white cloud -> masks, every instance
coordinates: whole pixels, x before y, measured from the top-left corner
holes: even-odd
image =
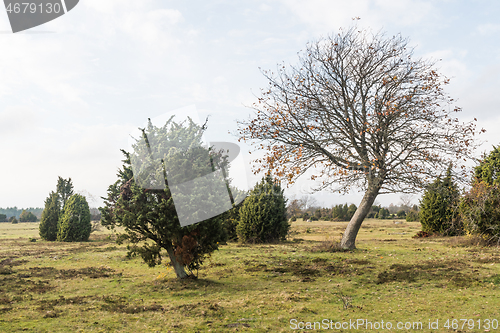
[[[55,32],[40,34],[0,34],[2,49],[0,57],[0,152],[9,162],[0,164],[0,172],[4,177],[0,194],[0,205],[40,206],[49,191],[53,189],[58,175],[73,178],[77,189],[82,188],[98,196],[103,195],[107,186],[113,182],[122,157],[119,150],[127,145],[129,123],[140,124],[148,118],[191,103],[207,109],[206,114],[212,114],[208,127],[220,134],[235,130],[235,119],[246,119],[250,110],[241,105],[251,105],[266,82],[257,67],[274,69],[277,62],[294,63],[297,59],[296,52],[304,48],[305,42],[352,24],[352,17],[362,17],[358,23],[361,27],[370,26],[375,33],[380,29],[408,34],[420,41],[419,50],[442,49],[428,54],[444,60],[437,65],[445,75],[453,77],[450,94],[457,97],[467,116],[476,113],[481,121],[486,111],[491,120],[500,102],[497,60],[493,47],[498,30],[497,24],[481,23],[489,20],[472,20],[470,12],[459,17],[460,8],[451,13],[442,1],[390,0],[359,0],[347,1],[315,0],[307,1],[291,0],[197,3],[154,0],[85,0],[66,15],[32,30]],[[466,22],[470,27],[468,33],[492,42],[483,48],[464,42],[460,29]],[[1,30],[8,30],[8,17],[4,13],[0,18]],[[488,130],[498,123],[485,121]],[[489,56],[477,59],[479,51]],[[441,28],[450,25],[449,31]]]
[[[449,78],[453,78],[464,82],[470,77],[471,73],[467,67],[465,58],[468,53],[464,50],[457,51],[455,50],[437,50],[435,51],[426,53],[421,57],[424,59],[436,62],[434,67],[438,68],[441,73]]]
[[[260,4],[258,8],[260,8],[258,9],[264,12],[267,12],[272,10],[272,7],[270,5],[266,4],[262,3],[264,4]]]
[[[433,5],[429,2],[413,0],[402,0],[398,1],[386,0],[355,0],[343,2],[340,6],[338,2],[327,0],[312,0],[308,1],[292,0],[279,0],[283,5],[288,7],[301,20],[321,33],[336,31],[341,27],[351,26],[354,18],[360,17],[362,19],[358,22],[360,26],[368,26],[374,28],[386,26],[389,24],[395,24],[403,26],[415,25],[428,19],[434,11]]]
[[[482,25],[477,26],[476,30],[482,35],[488,35],[500,32],[500,24],[487,23],[485,24],[480,24]]]
[[[106,188],[116,180],[116,171],[121,165],[120,161],[123,157],[119,149],[126,148],[128,135],[135,126],[129,125],[107,125],[99,124],[88,126],[74,125],[66,125],[63,129],[40,127],[32,127],[29,133],[24,132],[9,136],[9,140],[0,140],[0,147],[3,162],[0,166],[0,172],[2,176],[2,188],[10,190],[0,192],[0,208],[7,205],[14,206],[18,202],[25,202],[32,206],[40,206],[42,201],[55,186],[58,176],[71,177],[76,188],[83,188],[98,196],[104,196]],[[29,187],[29,195],[26,194]]]
[[[0,138],[5,138],[12,135],[23,135],[30,132],[34,127],[39,118],[32,108],[26,107],[17,106],[15,107],[8,107],[0,111],[0,124],[1,128],[0,133]]]
[[[385,23],[395,23],[401,26],[409,26],[418,24],[426,20],[435,15],[436,10],[435,9],[431,2],[415,0],[400,0],[396,1],[388,0],[376,0],[373,6],[380,20],[379,25],[383,25]]]
[[[157,48],[160,46],[164,49],[170,48],[181,41],[172,34],[171,28],[183,20],[182,14],[178,10],[164,9],[159,9],[142,12],[130,12],[123,15],[122,19],[123,21],[121,27],[123,31],[131,36],[136,40],[148,43],[150,46],[154,46]]]

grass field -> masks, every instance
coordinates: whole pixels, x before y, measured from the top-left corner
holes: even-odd
[[[366,220],[360,232],[356,250],[351,252],[318,252],[327,240],[338,240],[346,223],[330,222],[293,222],[288,243],[266,245],[244,245],[233,243],[223,246],[208,259],[196,279],[178,281],[169,266],[149,268],[138,258],[127,259],[125,246],[115,245],[112,234],[104,231],[92,234],[90,242],[82,243],[45,242],[38,238],[38,223],[0,223],[0,332],[234,332],[238,331],[263,332],[316,331],[308,328],[307,323],[318,331],[327,324],[330,332],[469,332],[500,331],[500,254],[498,248],[485,248],[468,245],[469,241],[463,238],[410,238],[421,228],[417,222]],[[350,321],[361,325],[354,329]],[[448,319],[449,329],[444,326]]]

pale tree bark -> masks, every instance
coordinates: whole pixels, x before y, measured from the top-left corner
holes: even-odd
[[[177,278],[182,279],[186,278],[189,276],[186,272],[183,264],[181,264],[175,254],[175,252],[171,244],[166,244],[165,247],[169,256],[172,265],[176,274]]]
[[[370,187],[365,193],[355,213],[348,224],[342,237],[341,243],[340,245],[342,249],[351,250],[355,248],[355,244],[356,238],[363,221],[367,215],[369,213],[376,198],[378,196],[379,188],[375,187]]]

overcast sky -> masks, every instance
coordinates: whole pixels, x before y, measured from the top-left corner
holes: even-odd
[[[202,117],[210,113],[207,135],[214,139],[236,140],[226,132],[236,130],[236,119],[246,119],[251,111],[247,106],[254,102],[260,88],[268,84],[258,68],[273,69],[278,62],[296,63],[297,53],[308,42],[353,24],[352,17],[361,17],[357,25],[409,37],[418,57],[442,59],[438,64],[441,72],[452,79],[447,91],[464,110],[459,116],[464,121],[477,116],[480,127],[486,128],[484,151],[500,143],[500,1],[489,1],[337,0],[212,1],[121,0],[81,0],[77,7],[58,19],[23,33],[11,34],[6,11],[0,11],[0,207],[42,207],[49,192],[55,189],[57,177],[72,177],[76,191],[85,191],[97,198],[105,195],[107,187],[114,182],[122,157],[119,149],[127,147],[129,133],[152,117],[189,105],[196,105]],[[345,196],[324,194],[317,197],[325,205],[348,202],[359,204],[360,195]],[[381,204],[398,203],[399,195],[378,197]],[[303,182],[300,189],[292,189],[287,193],[300,195],[305,189]],[[90,206],[99,206],[102,200],[95,200]]]

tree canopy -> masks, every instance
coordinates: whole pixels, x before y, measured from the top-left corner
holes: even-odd
[[[57,185],[57,192],[60,196],[61,202],[62,207],[64,207],[67,201],[73,194],[73,186],[71,178],[65,179],[59,176],[58,178]]]
[[[453,224],[455,216],[458,215],[457,211],[460,194],[457,186],[453,179],[450,166],[447,170],[444,179],[438,178],[431,184],[427,188],[420,203],[419,219],[422,225],[422,231],[429,233],[434,233],[436,232],[444,234],[453,235],[461,232],[460,228]]]
[[[37,221],[37,217],[33,213],[26,210],[23,210],[20,215],[20,219],[19,217],[20,222],[35,222]]]
[[[475,169],[475,181],[482,181],[490,185],[500,185],[500,146],[492,148],[494,149],[487,155],[485,154],[479,164]]]
[[[87,241],[90,235],[92,226],[91,224],[90,211],[86,198],[79,194],[74,194],[68,198],[58,222],[57,231],[57,241],[74,242]]]
[[[286,214],[286,200],[279,182],[275,181],[271,176],[267,175],[252,189],[240,208],[239,215],[240,219],[236,229],[239,240],[243,242],[256,243],[262,243],[280,241],[285,240],[290,226]]]
[[[213,214],[206,215],[206,210],[215,207],[217,211],[224,212],[217,206],[221,203],[212,185],[207,179],[227,166],[227,158],[216,149],[204,147],[202,137],[205,128],[196,124],[191,120],[186,123],[175,123],[171,117],[163,127],[154,126],[150,121],[145,129],[141,129],[142,137],[136,139],[132,152],[122,151],[125,156],[123,167],[118,174],[118,180],[108,188],[108,195],[105,199],[105,207],[101,208],[102,224],[110,228],[117,226],[124,227],[124,232],[118,240],[129,242],[129,255],[140,255],[147,264],[152,267],[162,262],[162,249],[166,251],[178,278],[187,278],[186,268],[191,272],[202,264],[205,257],[218,248],[220,242],[225,241],[226,236],[222,227],[222,218]],[[179,209],[189,213],[186,219],[195,218],[202,222],[180,226]],[[191,192],[185,190],[183,184],[195,182],[196,186],[190,187]],[[225,188],[225,194],[228,195],[229,184],[223,181],[218,184]]]
[[[382,33],[373,33],[353,27],[307,44],[303,52],[299,53],[299,65],[279,64],[276,73],[264,70],[263,74],[269,81],[269,87],[263,90],[253,106],[255,113],[249,120],[239,122],[240,139],[254,141],[265,153],[264,157],[255,159],[254,172],[271,170],[274,175],[292,183],[307,171],[315,182],[315,190],[327,189],[346,193],[355,187],[366,192],[347,228],[341,243],[342,248],[354,248],[357,232],[377,196],[383,193],[417,193],[452,162],[458,163],[469,158],[475,145],[473,139],[476,129],[474,122],[462,123],[453,115],[461,109],[453,105],[454,100],[443,91],[449,80],[438,73],[433,61],[415,58],[406,38],[399,35],[389,37]]]
[[[489,154],[484,154],[482,159],[479,164],[475,169],[475,174],[472,180],[472,186],[468,192],[462,197],[459,207],[460,216],[463,222],[464,231],[468,234],[478,235],[489,244],[493,244],[500,245],[500,150],[500,146],[494,148]]]
[[[50,241],[54,241],[57,240],[58,227],[58,223],[60,216],[61,205],[60,204],[60,195],[56,192],[51,192],[45,201],[45,207],[42,214],[39,226],[39,234],[42,239]]]

